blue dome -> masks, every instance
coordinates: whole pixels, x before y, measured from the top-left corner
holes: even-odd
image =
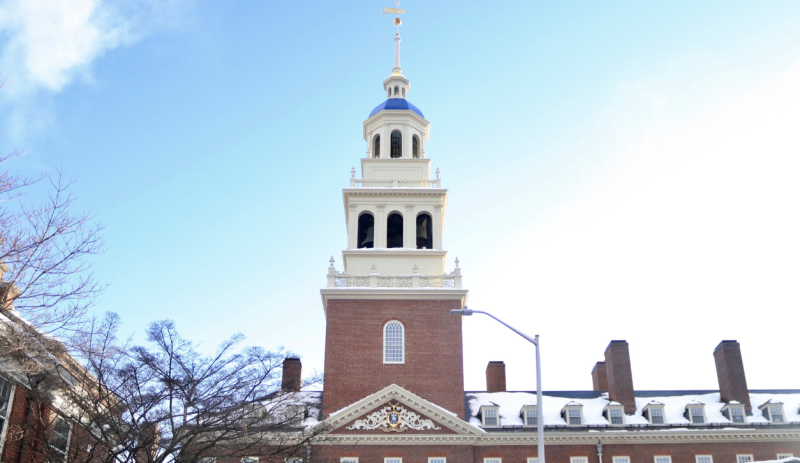
[[[424,118],[424,116],[420,110],[415,106],[403,98],[390,98],[385,101],[373,109],[368,117],[371,117],[377,113],[382,110],[411,110],[418,114],[419,116]]]

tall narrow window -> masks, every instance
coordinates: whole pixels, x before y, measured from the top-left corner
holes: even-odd
[[[402,155],[402,135],[400,131],[395,130],[391,134],[391,158],[400,158]]]
[[[692,407],[688,410],[690,410],[691,418],[691,422],[695,424],[700,424],[704,423],[704,413],[703,408],[699,407]]]
[[[402,215],[396,212],[392,212],[387,219],[387,248],[403,248],[403,219]]]
[[[357,245],[358,248],[374,248],[374,218],[372,214],[366,212],[361,214],[358,218]]]
[[[395,86],[397,87],[394,87],[394,95],[399,95],[399,87]]]
[[[414,135],[412,138],[412,155],[414,159],[419,158],[419,140],[418,136]]]
[[[0,437],[5,429],[8,416],[10,409],[10,399],[12,384],[0,378]]]
[[[664,424],[664,420],[663,409],[657,407],[649,408],[650,420],[652,424]]]
[[[405,88],[402,88],[402,97],[405,98]]]
[[[380,135],[375,135],[373,139],[373,154],[374,158],[379,158],[380,156]]]
[[[389,321],[384,328],[384,363],[404,363],[404,327],[399,321]]]
[[[391,89],[392,88],[388,89],[388,97],[391,98]]]
[[[416,249],[432,249],[432,220],[430,215],[426,213],[421,213],[417,216],[416,223]]]
[[[731,421],[735,423],[743,423],[745,422],[744,417],[744,408],[742,407],[731,407],[730,410],[731,417]]]
[[[580,409],[569,409],[568,412],[568,424],[573,425],[580,425],[582,424],[582,420],[581,411]]]
[[[69,440],[70,428],[69,423],[61,416],[57,415],[54,422],[53,431],[50,437],[49,442],[50,447],[54,452],[59,457],[61,461],[66,461]]]

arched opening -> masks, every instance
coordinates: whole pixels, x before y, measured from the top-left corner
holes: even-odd
[[[403,216],[397,212],[393,212],[388,216],[387,223],[387,248],[403,248]]]
[[[357,248],[374,248],[374,218],[372,214],[368,212],[365,212],[360,215],[358,219],[357,242]]]
[[[375,158],[379,158],[380,156],[380,135],[375,135],[373,139],[373,157]]]
[[[388,97],[391,98],[391,91],[392,91],[390,87],[388,90]]]
[[[412,138],[412,154],[413,158],[419,158],[419,139],[415,134]]]
[[[402,155],[402,135],[400,131],[395,130],[391,134],[391,149],[390,153],[392,158],[400,158]]]
[[[399,87],[395,86],[397,87],[394,87],[394,95],[399,95]]]
[[[416,249],[433,249],[432,220],[431,216],[427,213],[420,213],[416,219]]]
[[[383,332],[384,337],[383,362],[386,363],[404,363],[404,326],[398,321],[390,321],[385,324]]]
[[[405,88],[402,88],[402,97],[405,98],[405,92],[406,94]]]

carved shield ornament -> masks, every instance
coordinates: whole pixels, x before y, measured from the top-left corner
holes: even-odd
[[[385,432],[403,432],[408,429],[417,430],[424,430],[428,429],[437,430],[442,429],[434,425],[433,421],[429,419],[424,419],[412,411],[406,409],[395,400],[392,400],[387,406],[367,416],[363,419],[357,420],[350,426],[345,429],[351,430],[372,430],[379,429]]]

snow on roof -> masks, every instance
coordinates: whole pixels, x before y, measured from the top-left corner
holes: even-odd
[[[721,400],[719,392],[711,391],[687,391],[684,395],[673,391],[654,392],[648,391],[642,398],[638,393],[635,399],[637,410],[633,415],[626,415],[625,420],[627,425],[645,425],[650,424],[641,411],[649,404],[664,405],[665,424],[689,425],[690,421],[684,415],[687,404],[704,404],[706,420],[710,424],[733,424],[720,411],[726,404]],[[566,405],[583,405],[584,425],[609,425],[603,414],[604,408],[611,403],[606,394],[598,394],[591,398],[585,391],[570,392],[543,392],[543,410],[539,413],[547,425],[567,425],[560,412]],[[477,417],[481,406],[488,405],[496,405],[500,407],[501,426],[522,426],[523,422],[520,413],[522,406],[535,403],[536,394],[532,392],[468,392],[466,397],[470,414],[469,423],[479,427],[482,421]],[[751,392],[750,399],[753,404],[770,401],[780,401],[786,404],[784,412],[786,423],[800,422],[800,390],[771,393],[765,392]],[[765,423],[769,421],[757,412],[746,418],[748,424]],[[580,399],[579,403],[572,399]]]
[[[300,392],[278,392],[272,395],[266,400],[262,402],[263,406],[271,413],[282,414],[286,413],[286,407],[294,405],[302,405],[306,406],[307,416],[302,424],[306,427],[314,426],[319,423],[321,408],[322,391],[302,391]]]
[[[771,398],[765,402],[760,406],[762,406],[770,404],[774,404],[776,405],[783,404],[783,402],[777,401]]]

